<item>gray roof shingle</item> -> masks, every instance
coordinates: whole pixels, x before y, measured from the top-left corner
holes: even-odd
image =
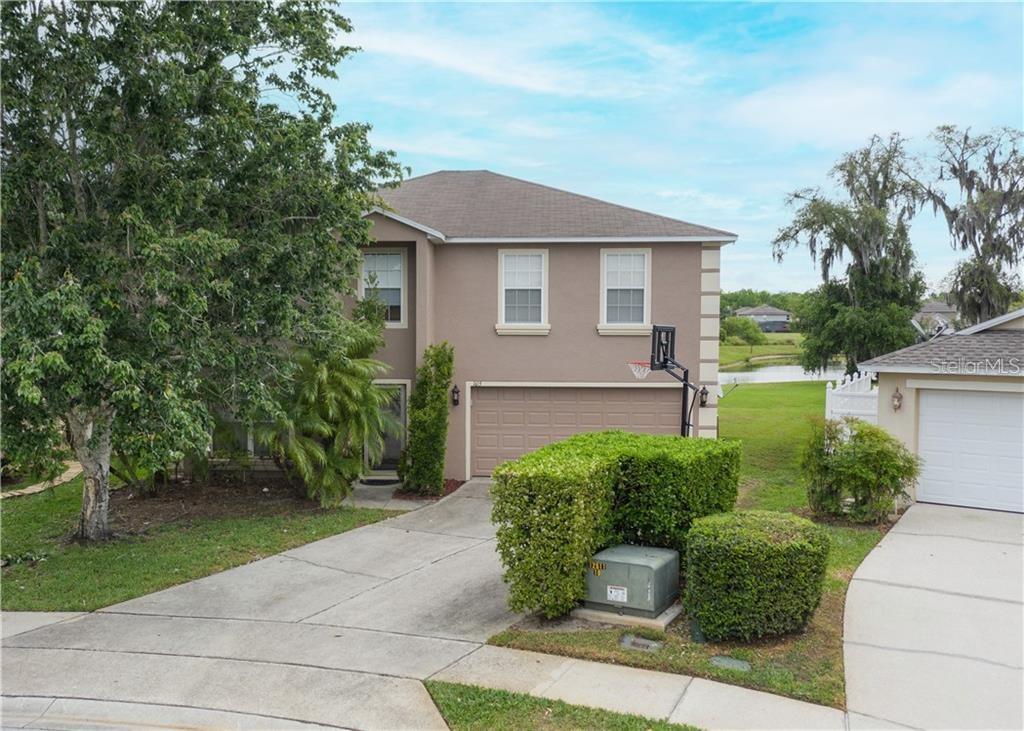
[[[940,374],[1024,376],[1024,330],[987,330],[971,334],[958,333],[945,335],[860,363],[859,368],[868,371],[893,372],[926,372]]]
[[[405,180],[397,187],[378,191],[387,206],[400,216],[441,232],[447,238],[560,238],[645,237],[692,237],[735,238],[735,234],[630,208],[484,170],[471,171],[441,171]]]

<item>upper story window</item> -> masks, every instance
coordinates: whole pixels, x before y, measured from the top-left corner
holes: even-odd
[[[385,324],[390,327],[403,327],[406,322],[406,254],[403,250],[374,251],[364,252],[361,286],[364,294],[374,293],[385,305]]]
[[[621,250],[602,250],[601,322],[599,326],[615,326],[621,329],[648,329],[651,321],[650,305],[651,297],[651,253],[649,249],[625,249]]]
[[[543,250],[499,251],[499,321],[497,328],[499,334],[546,334],[549,329],[547,322],[547,251]]]

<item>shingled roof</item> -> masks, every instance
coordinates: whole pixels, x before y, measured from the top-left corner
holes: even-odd
[[[417,224],[447,241],[530,240],[571,240],[636,238],[649,240],[702,241],[730,242],[737,238],[733,233],[638,210],[484,170],[471,171],[441,171],[405,180],[395,188],[379,190],[380,195],[386,204],[385,214],[392,212],[409,224]]]
[[[791,312],[766,304],[762,305],[738,308],[735,312],[736,315],[745,316],[772,315],[781,315],[790,316]]]
[[[969,334],[958,333],[939,336],[927,341],[869,360],[858,365],[861,370],[873,372],[897,372],[970,375],[997,375],[1024,376],[1024,330],[987,330]]]

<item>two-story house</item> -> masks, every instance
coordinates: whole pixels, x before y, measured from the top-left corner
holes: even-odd
[[[693,410],[694,435],[717,437],[717,407],[720,247],[736,240],[735,234],[629,208],[486,171],[443,171],[405,180],[399,187],[380,191],[385,205],[368,213],[376,243],[365,251],[362,289],[369,278],[388,305],[386,345],[377,356],[392,367],[384,382],[396,388],[396,410],[403,416],[418,360],[427,345],[447,339],[455,348],[455,369],[445,474],[458,479],[487,474],[500,462],[579,431],[612,428],[654,433],[680,433],[682,386],[659,371],[639,382],[626,363],[649,357],[651,324],[676,326],[676,358],[690,368],[690,380],[710,388],[707,405]],[[394,469],[402,440],[394,440],[379,470]]]

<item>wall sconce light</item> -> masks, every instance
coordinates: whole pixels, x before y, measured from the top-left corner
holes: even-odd
[[[897,387],[892,396],[892,407],[893,411],[898,411],[901,409],[903,401],[903,395]]]
[[[451,394],[452,402],[453,406],[458,406],[460,403],[460,390],[458,385],[454,385],[452,389]]]
[[[709,392],[706,386],[702,386],[699,392],[699,403],[700,407],[706,407],[708,403]]]

